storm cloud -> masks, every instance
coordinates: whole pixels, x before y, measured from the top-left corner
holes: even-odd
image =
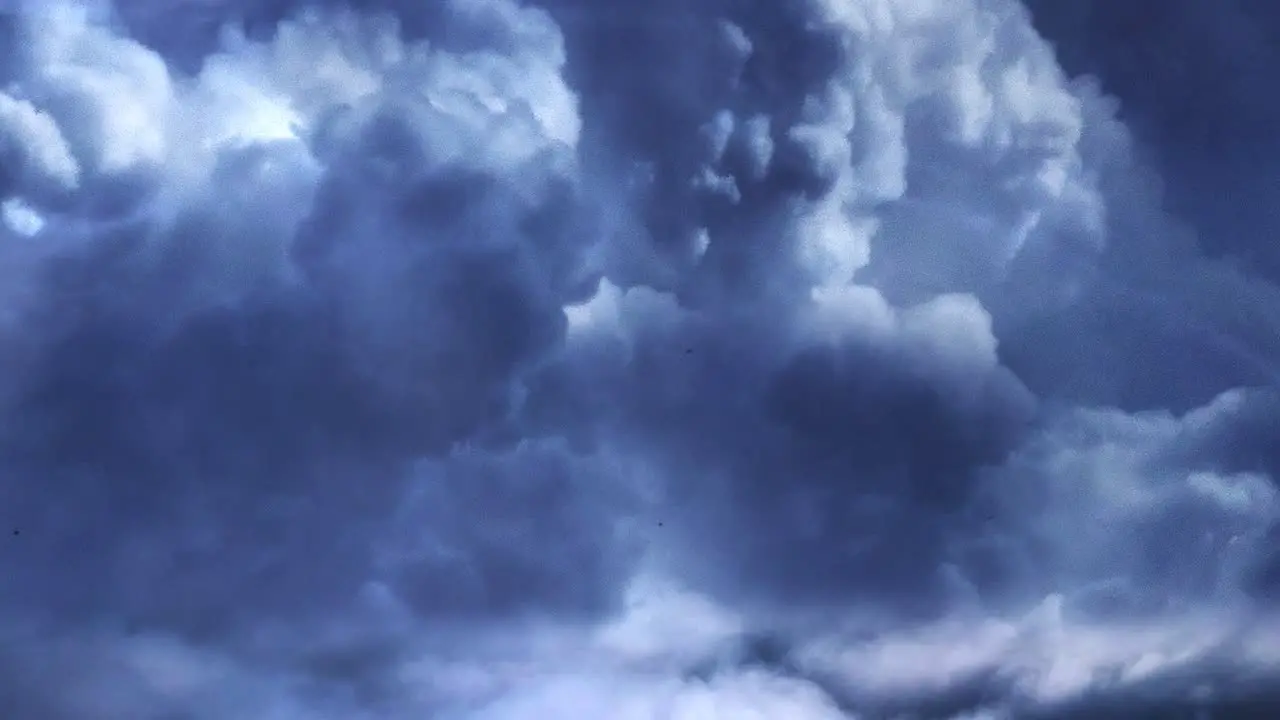
[[[28,718],[744,718],[1023,718],[1247,711],[1277,679],[1280,508],[1275,274],[1205,211],[1169,207],[1199,187],[1164,145],[1112,74],[1073,55],[1080,23],[1007,0],[598,1],[437,0],[0,2],[0,516],[11,533],[0,546],[0,710]]]

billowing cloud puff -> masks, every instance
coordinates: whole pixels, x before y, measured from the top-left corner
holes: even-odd
[[[429,3],[58,1],[0,7],[0,514],[13,533],[0,548],[0,706],[26,718],[635,718],[1049,717],[1243,706],[1274,680],[1273,603],[1279,591],[1274,312],[1280,297],[1268,274],[1214,257],[1192,227],[1166,211],[1142,145],[1095,82],[1071,79],[1025,9],[1011,0],[808,0],[792,3],[450,0]]]
[[[556,79],[553,39],[527,60],[489,52],[453,56],[399,40],[392,19],[371,20],[349,13],[304,17],[284,27],[269,47],[231,40],[241,54],[212,56],[197,77],[172,76],[160,55],[90,22],[77,6],[57,6],[29,16],[31,76],[16,86],[35,103],[23,117],[43,118],[53,138],[65,124],[75,165],[86,168],[83,192],[55,205],[21,198],[47,225],[34,236],[5,249],[25,261],[30,292],[17,298],[6,406],[5,460],[12,481],[6,510],[28,547],[66,557],[59,568],[23,561],[8,581],[36,607],[94,613],[101,603],[116,601],[151,616],[162,604],[178,614],[238,612],[230,598],[266,594],[283,611],[293,582],[354,590],[369,562],[372,520],[393,511],[418,463],[499,430],[516,399],[518,376],[556,345],[565,328],[562,304],[573,299],[586,235],[573,234],[576,197],[572,152],[577,122],[571,95]],[[291,562],[306,547],[328,560],[303,566]],[[539,72],[552,92],[525,97]],[[106,557],[80,556],[81,547],[97,547]]]
[[[1012,503],[1019,511],[1004,513],[1022,528],[1004,539],[1022,544],[1023,564],[1052,579],[1055,586],[1074,588],[1067,600],[1080,600],[1080,611],[1105,615],[1196,607],[1210,597],[1227,604],[1240,601],[1255,573],[1265,572],[1267,536],[1280,516],[1276,487],[1245,434],[1256,406],[1267,401],[1249,393],[1231,392],[1207,406],[1180,417],[1158,412],[1129,415],[1112,410],[1077,409],[1059,418],[1026,445],[993,477],[986,499],[995,504]],[[1208,444],[1198,438],[1217,437]],[[1061,574],[1071,578],[1064,586]]]

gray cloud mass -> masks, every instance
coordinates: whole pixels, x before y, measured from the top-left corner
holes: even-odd
[[[793,718],[797,720],[1272,717],[1280,679],[1279,293],[1258,193],[1198,202],[1216,177],[1266,179],[1265,163],[1240,160],[1271,76],[1264,59],[1224,61],[1252,6],[1173,3],[1143,53],[1113,50],[1105,30],[1139,9],[1085,3],[1074,13],[1010,0],[579,1],[569,0],[0,0],[0,582],[0,715],[35,720],[438,718],[452,720]],[[1158,47],[1181,21],[1213,23],[1179,78],[1219,69],[1231,82],[1196,98],[1134,84],[1127,61],[1175,72]],[[1226,160],[1180,148],[1197,121],[1161,125],[1162,99],[1215,104]]]

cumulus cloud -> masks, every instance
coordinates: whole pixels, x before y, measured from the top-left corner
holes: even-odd
[[[13,534],[0,548],[0,705],[23,717],[666,718],[1061,717],[1254,703],[1280,660],[1267,642],[1278,585],[1273,312],[1280,297],[1267,275],[1215,258],[1182,220],[1167,213],[1136,137],[1095,82],[1070,78],[1024,8],[1011,0],[810,0],[794,3],[528,1],[191,2],[59,0],[4,9],[0,136],[0,512]]]

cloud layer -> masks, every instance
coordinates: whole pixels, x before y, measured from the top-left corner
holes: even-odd
[[[1023,7],[1011,0],[807,0],[791,3],[457,0],[428,2],[66,1],[0,4],[0,513],[12,534],[0,547],[0,709],[29,718],[668,718],[1089,717],[1247,707],[1274,681],[1280,582],[1275,313],[1280,291],[1261,267],[1224,260],[1186,221],[1168,213],[1141,144],[1094,81],[1069,77]]]

